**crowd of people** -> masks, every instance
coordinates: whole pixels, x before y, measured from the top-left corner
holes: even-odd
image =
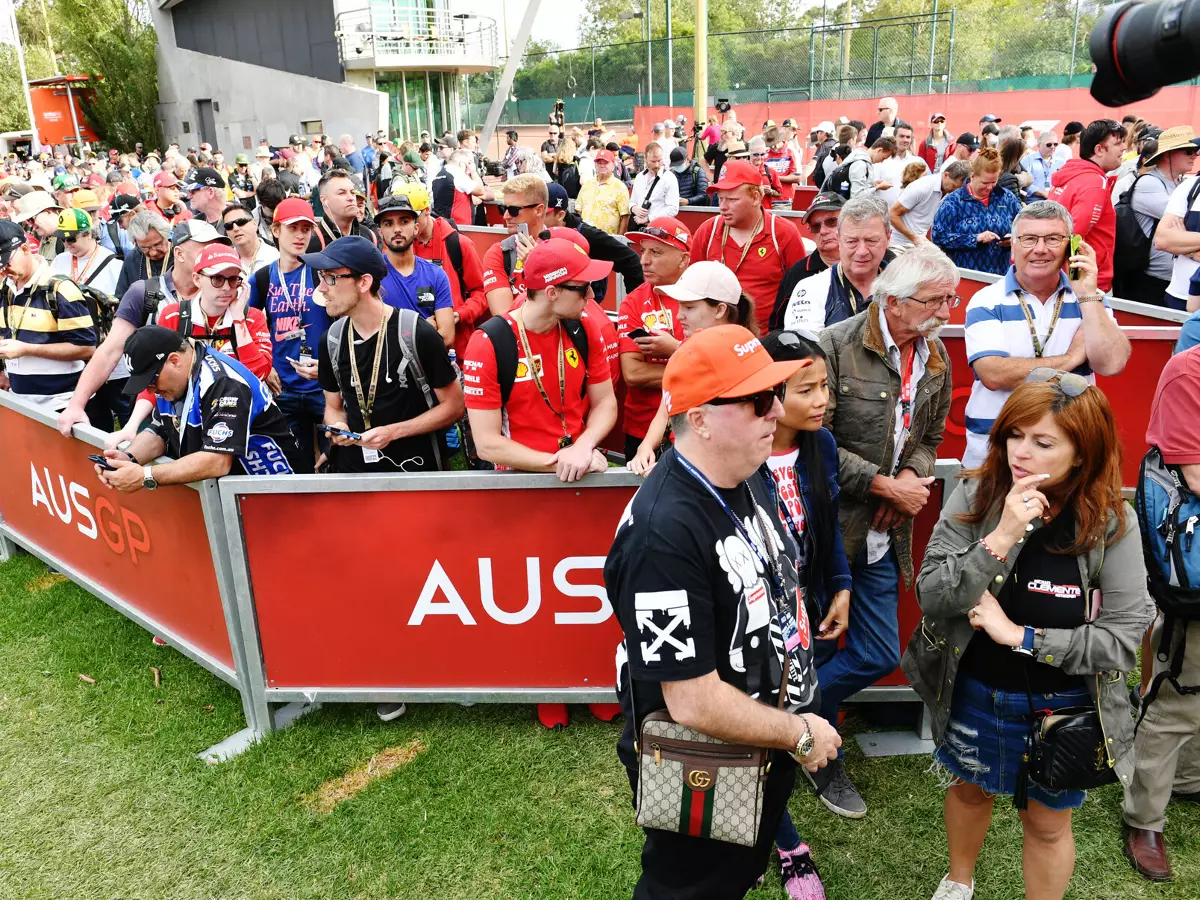
[[[1019,766],[1038,710],[1092,711],[1101,769],[1126,788],[1125,853],[1148,879],[1171,877],[1162,832],[1171,792],[1200,800],[1200,771],[1183,750],[1200,725],[1197,701],[1182,689],[1200,662],[1162,617],[1153,629],[1138,524],[1153,537],[1196,502],[1200,452],[1192,422],[1200,406],[1200,317],[1189,322],[1156,394],[1150,438],[1174,495],[1149,523],[1121,500],[1121,447],[1111,409],[1094,376],[1122,373],[1132,351],[1108,304],[1115,282],[1128,277],[1147,301],[1200,308],[1200,179],[1190,175],[1197,146],[1190,130],[1103,121],[1039,134],[984,116],[978,132],[952,137],[939,113],[922,139],[884,97],[875,124],[821,122],[809,132],[810,160],[794,119],[749,138],[734,116],[711,120],[689,147],[680,122],[657,123],[646,146],[593,125],[580,148],[558,123],[536,152],[510,131],[504,161],[489,167],[469,130],[413,145],[320,136],[225,159],[211,148],[11,160],[0,188],[0,387],[56,414],[63,435],[85,422],[108,434],[100,481],[125,493],[235,474],[432,472],[465,467],[548,473],[572,483],[611,466],[602,446],[619,421],[627,467],[646,478],[619,524],[604,576],[625,640],[618,652],[619,748],[647,836],[636,897],[741,897],[763,874],[774,846],[789,897],[823,898],[813,852],[786,814],[798,771],[832,814],[863,819],[869,807],[840,746],[839,706],[901,664],[899,587],[915,585],[925,617],[903,656],[904,671],[932,712],[951,859],[937,900],[968,900],[995,796],[1012,795],[1022,814],[1027,897],[1062,898],[1075,865],[1070,816],[1091,784]],[[1002,275],[966,304],[966,355],[974,372],[963,474],[920,561],[912,523],[927,505],[953,392],[951,360],[938,335],[956,306],[961,267]],[[736,745],[764,767],[749,814],[720,786],[712,741]],[[481,255],[458,228],[480,221],[497,200],[508,234]],[[1144,698],[1123,686],[1142,651],[1177,646],[1182,669],[1160,654]],[[1124,269],[1114,236],[1131,223],[1144,238],[1145,272]],[[813,250],[785,210],[800,183],[821,189],[802,216]],[[1166,584],[1189,588],[1200,564],[1192,556],[1166,565]],[[612,272],[625,288],[615,320],[599,305]],[[717,211],[693,231],[677,218],[680,207],[708,204]],[[566,725],[566,707],[542,704],[543,724]],[[1107,173],[1130,175],[1117,197]]]

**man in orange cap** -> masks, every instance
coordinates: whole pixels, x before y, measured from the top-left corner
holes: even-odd
[[[671,217],[661,217],[650,221],[642,231],[629,233],[628,239],[641,253],[641,261],[645,282],[625,297],[619,311],[620,358],[621,372],[626,385],[624,425],[626,460],[635,456],[660,405],[664,366],[683,340],[682,327],[678,320],[679,303],[659,288],[676,283],[688,266],[690,233],[680,221]]]
[[[720,782],[710,790],[687,790],[674,825],[666,815],[651,825],[656,810],[644,802],[638,812],[646,824],[641,875],[634,898],[742,897],[765,871],[774,838],[795,781],[797,762],[814,771],[835,758],[841,741],[833,726],[814,712],[818,695],[811,629],[798,592],[795,543],[780,519],[770,475],[765,472],[786,380],[812,360],[775,362],[747,328],[730,324],[702,330],[681,346],[666,367],[663,385],[676,442],[650,474],[624,513],[605,565],[605,583],[626,640],[618,649],[618,688],[626,722],[617,750],[638,796],[639,758],[633,747],[648,714],[666,712],[679,726],[729,742],[768,749],[769,766],[754,847],[714,839],[726,802]],[[636,746],[653,755],[653,744],[641,739]],[[665,785],[646,784],[649,793]]]
[[[787,271],[807,256],[799,232],[790,222],[762,209],[763,193],[760,174],[755,166],[745,160],[731,160],[723,167],[721,179],[708,187],[709,194],[718,193],[720,214],[705,221],[690,240],[692,261],[707,260],[722,262],[736,274],[743,289],[754,302],[756,319],[763,334],[767,330],[779,285]]]

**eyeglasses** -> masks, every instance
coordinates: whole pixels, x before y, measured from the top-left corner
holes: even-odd
[[[513,218],[517,217],[523,210],[533,208],[541,204],[535,203],[524,205],[502,205],[500,208],[503,215]]]
[[[339,279],[355,279],[361,276],[354,273],[340,273],[322,272],[318,274],[320,279],[327,287],[335,287]]]
[[[230,276],[218,275],[208,275],[207,277],[212,285],[219,290],[225,288],[226,286],[239,287],[244,283],[243,277],[239,275]]]
[[[1083,376],[1069,372],[1065,372],[1049,367],[1037,367],[1030,371],[1026,379],[1026,383],[1035,383],[1048,382],[1052,384],[1064,395],[1070,398],[1077,398],[1091,386]]]
[[[710,405],[728,405],[744,403],[753,403],[754,414],[759,418],[766,417],[773,407],[775,400],[783,401],[786,391],[786,381],[771,389],[764,390],[751,395],[728,398],[716,398],[709,401]]]
[[[226,222],[225,224],[226,228],[237,228],[244,227],[252,223],[252,218],[240,218],[235,220]]]
[[[760,152],[756,151],[749,154],[752,159],[759,158],[757,159],[765,158],[767,154],[766,152]]]
[[[809,230],[815,234],[827,229],[832,231],[836,231],[838,222],[838,216],[832,216],[816,221],[809,221]]]
[[[1068,239],[1067,235],[1055,234],[1042,236],[1028,235],[1017,236],[1012,239],[1024,249],[1029,250],[1035,249],[1039,241],[1044,241],[1047,248],[1052,251],[1056,251],[1061,248]]]
[[[962,302],[961,297],[954,295],[943,296],[927,299],[919,298],[914,296],[907,299],[920,304],[924,306],[928,309],[938,309],[944,304],[949,304],[951,309],[957,308]]]

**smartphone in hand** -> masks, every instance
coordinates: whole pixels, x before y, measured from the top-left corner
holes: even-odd
[[[108,459],[102,455],[96,454],[90,454],[88,459],[106,471],[117,471],[116,467],[112,466]]]
[[[1077,255],[1083,240],[1082,236],[1078,234],[1071,234],[1068,258]],[[1069,280],[1077,280],[1081,275],[1080,268],[1072,266],[1069,270]]]

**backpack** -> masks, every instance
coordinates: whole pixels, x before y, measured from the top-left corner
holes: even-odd
[[[47,303],[55,319],[59,319],[58,286],[65,281],[75,284],[87,305],[92,320],[97,330],[97,347],[103,341],[111,329],[119,303],[116,298],[89,284],[105,266],[101,266],[86,282],[74,282],[66,275],[54,275],[38,290],[49,291]]]
[[[566,191],[570,199],[576,199],[578,195],[581,185],[581,181],[577,166],[574,164],[565,164],[560,167],[556,180]]]
[[[1137,176],[1130,187],[1120,195],[1115,207],[1116,222],[1115,231],[1116,238],[1115,243],[1116,251],[1113,258],[1114,272],[1120,274],[1134,274],[1144,272],[1149,265],[1153,243],[1159,220],[1155,220],[1149,235],[1145,234],[1138,220],[1132,205],[1137,183],[1148,174]],[[1189,195],[1189,204],[1194,198],[1200,183],[1196,184]]]
[[[850,166],[855,162],[866,162],[861,159],[854,159],[843,163],[831,171],[820,188],[821,192],[835,192],[848,200],[850,197]]]
[[[446,235],[444,242],[449,260],[459,282],[461,298],[465,301],[468,296],[468,291],[463,274],[463,256],[461,246],[461,237],[458,224],[451,218],[437,216],[435,212],[435,218],[444,218],[450,226],[452,230],[450,234]],[[506,269],[508,264],[507,253],[505,259]]]
[[[1193,544],[1194,533],[1200,521],[1200,515],[1191,516],[1181,523],[1179,510],[1183,504],[1197,499],[1181,476],[1179,468],[1165,463],[1158,448],[1152,447],[1142,460],[1135,502],[1141,534],[1149,592],[1164,616],[1158,652],[1159,661],[1168,664],[1167,668],[1155,676],[1143,699],[1139,725],[1164,681],[1169,681],[1180,695],[1200,693],[1200,686],[1183,686],[1179,682],[1186,650],[1187,623],[1200,620],[1200,543]],[[1169,572],[1162,571],[1154,547],[1159,535],[1169,554]],[[1150,497],[1164,510],[1160,520],[1153,522],[1149,502]],[[1175,633],[1180,624],[1184,624],[1177,641]]]
[[[501,316],[494,316],[485,322],[481,327],[491,341],[497,364],[497,374],[501,395],[502,405],[507,405],[515,382],[518,360],[517,338],[509,322]],[[587,333],[580,320],[560,320],[581,359],[586,373],[589,358]],[[580,397],[586,396],[588,378],[584,377]]]
[[[388,328],[393,318],[397,323],[398,334],[402,357],[398,371],[408,370],[418,385],[429,410],[438,405],[438,400],[429,385],[416,348],[416,331],[419,315],[411,309],[396,309],[396,315],[389,319]],[[340,370],[340,355],[347,329],[348,317],[341,317],[331,324],[326,335],[326,342],[332,369],[340,393],[345,397]],[[431,432],[430,436],[436,465],[440,471],[444,468],[437,432]],[[380,333],[380,339],[386,339],[386,335]]]

